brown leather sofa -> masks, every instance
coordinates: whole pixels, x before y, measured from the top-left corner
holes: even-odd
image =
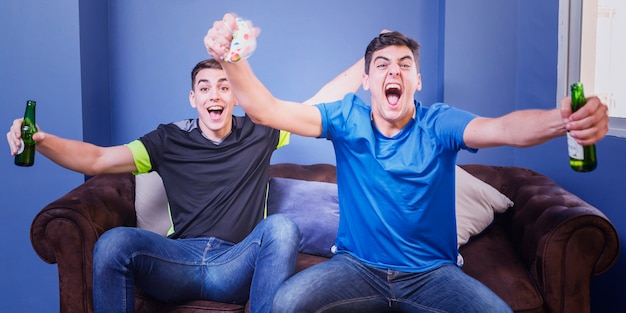
[[[502,298],[517,312],[590,312],[590,280],[592,276],[605,272],[617,259],[619,247],[618,236],[614,227],[602,212],[564,189],[545,176],[525,168],[478,165],[462,165],[465,170],[494,187],[514,201],[515,205],[504,213],[497,215],[494,222],[484,231],[470,240],[460,251],[465,260],[464,271],[484,283]],[[31,239],[34,249],[45,262],[59,265],[60,312],[92,312],[92,250],[97,239],[104,231],[117,226],[135,226],[134,194],[135,180],[132,174],[98,175],[43,208],[32,223]],[[245,306],[207,301],[195,301],[170,306],[152,300],[136,290],[136,312],[245,312]],[[323,164],[311,165],[276,164],[271,167],[271,176],[330,182],[335,182],[335,166]],[[322,261],[325,258],[301,253],[298,258],[297,271]]]

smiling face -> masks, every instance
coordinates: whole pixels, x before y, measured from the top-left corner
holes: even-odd
[[[363,88],[370,91],[371,96],[372,116],[377,127],[386,136],[391,137],[399,132],[413,117],[415,110],[413,95],[422,88],[421,77],[418,71],[418,62],[415,58],[413,52],[409,47],[400,45],[389,45],[372,53],[367,75],[366,73],[363,78]]]
[[[197,110],[199,119],[199,126],[205,136],[214,141],[219,141],[229,134],[232,128],[232,113],[237,103],[223,70],[216,68],[201,68],[195,75],[193,82],[193,89],[190,91],[189,98],[191,106]]]

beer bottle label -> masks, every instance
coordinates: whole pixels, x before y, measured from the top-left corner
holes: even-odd
[[[21,144],[17,152],[17,156],[18,155],[22,154],[25,148],[25,142],[20,137]]]
[[[567,137],[568,151],[569,157],[579,160],[584,160],[584,155],[583,146],[577,143],[575,139],[571,137],[569,133],[567,133]]]

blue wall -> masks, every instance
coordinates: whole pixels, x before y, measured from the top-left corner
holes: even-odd
[[[0,50],[0,124],[4,135],[15,117],[23,116],[26,100],[33,99],[37,101],[37,121],[47,131],[60,135],[80,139],[82,134],[81,110],[79,31],[78,1],[65,1],[55,2],[31,0],[10,0],[0,2],[0,41],[2,46]],[[30,244],[30,223],[37,212],[50,201],[59,197],[82,182],[82,176],[68,172],[38,155],[33,168],[19,168],[13,165],[13,160],[3,138],[3,151],[0,155],[0,197],[3,203],[0,214],[3,225],[0,230],[0,312],[58,312],[58,279],[55,265],[48,265],[36,256]]]
[[[212,23],[226,12],[233,11],[253,20],[262,30],[257,50],[250,60],[257,74],[278,97],[302,101],[314,93],[320,86],[361,56],[368,41],[382,29],[400,30],[422,43],[422,72],[425,88],[416,97],[426,103],[442,100],[485,116],[495,116],[517,109],[555,107],[558,0],[490,1],[357,1],[309,1],[301,3],[287,0],[222,2],[201,0],[176,1],[160,0],[63,1],[52,5],[42,0],[8,0],[0,3],[0,32],[3,46],[0,50],[0,123],[7,129],[14,118],[23,114],[25,100],[32,98],[38,101],[38,123],[45,130],[58,135],[105,145],[125,143],[154,128],[156,124],[196,116],[188,103],[189,73],[196,62],[207,57],[201,40]],[[46,264],[36,256],[30,244],[29,229],[32,218],[44,206],[82,182],[83,176],[58,167],[39,155],[34,168],[18,168],[12,165],[12,156],[0,153],[1,192],[5,205],[0,212],[0,219],[10,222],[0,229],[0,283],[0,312],[58,312],[58,284],[56,266]],[[568,168],[564,140],[558,139],[541,146],[528,149],[497,148],[459,156],[459,163],[511,164],[528,167],[546,174],[604,212],[615,224],[623,241],[626,236],[626,221],[621,209],[613,204],[626,202],[626,168],[618,157],[626,154],[625,139],[609,137],[598,144],[599,168],[590,174],[576,174]],[[626,264],[623,251],[619,261],[607,274],[594,278],[592,300],[594,312],[626,311],[620,297],[626,278]],[[334,163],[332,147],[326,141],[298,137],[292,139],[292,144],[276,153],[273,162]]]

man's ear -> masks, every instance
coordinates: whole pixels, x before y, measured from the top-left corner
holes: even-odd
[[[369,90],[369,75],[364,73],[362,77],[362,87],[365,91]]]
[[[191,90],[189,94],[189,98],[190,104],[192,108],[196,108],[195,101],[194,102],[195,98],[195,95],[193,90]]]
[[[421,73],[418,73],[417,76],[417,80],[416,91],[421,91],[422,87]]]

